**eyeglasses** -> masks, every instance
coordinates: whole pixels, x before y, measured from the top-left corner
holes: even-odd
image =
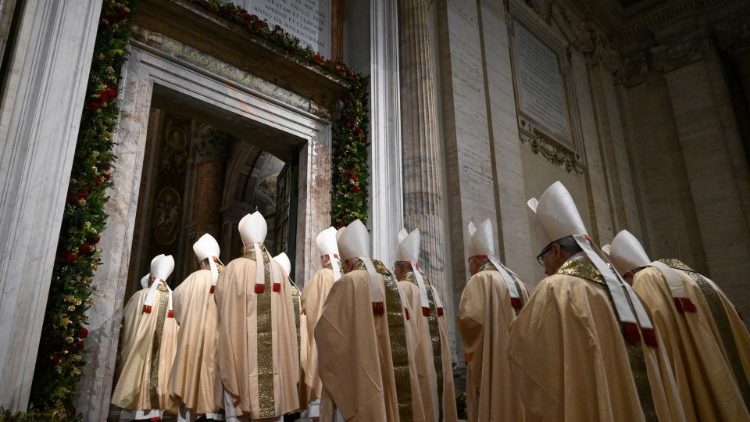
[[[544,267],[544,256],[551,250],[555,243],[551,243],[549,244],[548,244],[536,258],[536,259],[540,265]]]

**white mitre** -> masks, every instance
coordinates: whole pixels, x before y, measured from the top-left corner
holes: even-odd
[[[469,238],[468,253],[469,257],[480,255],[495,256],[495,251],[493,229],[490,219],[486,219],[476,227],[472,221],[468,225]]]
[[[143,312],[148,313],[151,312],[157,293],[158,287],[161,283],[166,287],[169,293],[168,300],[168,317],[173,317],[172,296],[172,291],[166,283],[166,281],[173,271],[175,266],[174,258],[170,255],[165,256],[161,255],[158,260],[152,261],[152,266],[150,276],[154,278],[154,281],[150,287],[143,305]]]
[[[545,190],[539,199],[531,198],[527,203],[530,213],[531,222],[536,234],[538,250],[542,250],[551,242],[573,235],[587,235],[588,233],[573,199],[568,191],[561,182],[557,181]]]
[[[410,261],[415,263],[419,261],[421,236],[419,229],[414,229],[412,232],[408,233],[402,228],[398,235],[399,243],[396,253],[396,257],[397,261]]]
[[[148,287],[148,283],[150,278],[150,274],[146,274],[141,278],[140,283],[143,289]]]
[[[626,230],[622,230],[616,235],[611,244],[610,251],[610,256],[613,264],[620,273],[625,273],[642,267],[649,266],[657,268],[662,274],[666,282],[674,301],[676,308],[681,312],[696,312],[696,307],[688,295],[684,285],[679,275],[672,268],[661,262],[657,261],[652,262],[640,242],[633,234]]]
[[[333,227],[329,227],[322,231],[317,235],[316,240],[316,244],[320,254],[323,255],[328,255],[332,254],[338,256],[339,254],[339,249],[337,241],[337,230]]]
[[[289,258],[285,252],[281,252],[281,253],[273,257],[273,260],[277,262],[281,267],[289,278],[290,275],[291,269],[291,263]]]
[[[150,275],[156,280],[160,280],[165,282],[174,270],[175,263],[173,257],[170,255],[166,256],[163,256],[152,266]]]
[[[249,245],[255,243],[263,243],[267,234],[267,224],[265,218],[257,211],[253,213],[245,215],[238,224],[238,229],[244,245]]]
[[[511,305],[518,310],[522,305],[519,292],[514,279],[505,267],[495,255],[494,236],[492,221],[488,218],[476,227],[473,222],[469,222],[467,227],[469,235],[469,240],[468,253],[469,257],[482,256],[486,256],[493,266],[497,269],[506,285],[506,287],[511,298]]]
[[[158,263],[161,259],[165,257],[165,255],[163,254],[159,254],[152,259],[150,263],[150,276],[153,276],[157,269]]]
[[[215,284],[218,278],[218,270],[214,259],[218,259],[220,252],[220,246],[214,237],[207,233],[206,233],[197,240],[193,245],[193,250],[199,262],[201,262],[205,259],[208,259],[209,267],[212,278],[212,284]]]
[[[340,236],[338,244],[342,259],[346,260],[356,258],[360,258],[364,265],[368,273],[369,277],[370,297],[373,304],[373,312],[381,315],[384,311],[384,292],[381,277],[377,272],[370,258],[371,251],[369,234],[364,224],[358,219],[348,225]]]
[[[648,265],[652,262],[651,261],[638,239],[627,230],[622,230],[614,237],[611,243],[609,254],[613,264],[619,273],[623,274]]]
[[[644,307],[630,286],[593,250],[591,240],[573,199],[569,192],[561,182],[557,181],[547,188],[537,202],[534,198],[526,202],[531,212],[532,224],[538,225],[537,232],[540,251],[551,242],[571,236],[581,248],[583,253],[597,269],[603,277],[613,301],[617,316],[623,325],[626,338],[630,343],[636,343],[640,341],[640,333],[635,325],[640,325],[648,345],[656,345],[653,327]],[[630,307],[631,302],[634,309]]]
[[[341,276],[341,268],[338,260],[339,256],[339,252],[338,241],[339,233],[343,233],[343,228],[337,231],[334,227],[328,227],[328,228],[319,233],[316,239],[316,244],[321,256],[327,256],[330,263],[333,274],[334,281],[337,281]]]
[[[206,233],[197,240],[193,245],[193,250],[199,262],[201,262],[205,259],[212,258],[218,258],[220,254],[220,247],[218,243],[214,237],[207,233]]]
[[[344,229],[339,238],[338,245],[342,259],[348,259],[360,257],[370,257],[371,253],[370,242],[370,237],[366,227],[359,219],[357,219],[351,223]]]
[[[425,317],[430,315],[430,309],[427,288],[421,273],[417,267],[417,263],[419,259],[421,236],[419,229],[416,229],[409,233],[403,228],[398,234],[399,244],[397,248],[396,255],[397,261],[403,261],[408,262],[412,272],[416,280],[420,295],[420,305],[422,309],[422,313]],[[436,299],[437,306],[437,293],[433,290]],[[436,307],[442,307],[442,303],[441,305]]]

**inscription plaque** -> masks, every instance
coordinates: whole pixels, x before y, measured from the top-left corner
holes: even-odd
[[[267,20],[270,26],[278,25],[287,32],[299,39],[304,46],[308,46],[326,58],[330,57],[331,39],[331,0],[232,0],[233,3],[242,7],[261,18]]]
[[[564,81],[557,52],[545,44],[536,36],[519,22],[514,20],[514,48],[515,62],[513,67],[517,91],[517,100],[520,119],[527,118],[536,130],[540,130],[548,136],[569,148],[574,148],[571,138],[569,123],[567,102]]]

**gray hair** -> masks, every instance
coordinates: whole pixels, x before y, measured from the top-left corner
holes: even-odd
[[[562,250],[572,255],[573,255],[582,251],[581,247],[578,244],[572,236],[568,236],[555,241],[554,243],[558,244]]]

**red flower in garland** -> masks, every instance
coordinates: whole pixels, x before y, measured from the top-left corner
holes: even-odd
[[[66,249],[61,252],[59,256],[60,261],[67,264],[73,264],[77,261],[78,257],[78,256],[75,252]]]
[[[89,254],[93,252],[94,249],[92,245],[87,243],[84,243],[79,249],[81,253],[85,254]]]
[[[53,367],[57,367],[61,363],[61,359],[58,353],[57,354],[56,352],[51,355],[50,355],[49,359]]]
[[[82,338],[87,338],[87,337],[89,333],[88,329],[85,327],[81,327],[78,334],[78,337],[84,339]]]
[[[87,239],[89,243],[94,244],[94,245],[99,243],[100,240],[100,236],[97,234],[93,234],[95,235],[90,235]]]
[[[82,191],[75,194],[72,193],[68,194],[67,198],[67,202],[70,203],[75,203],[80,201],[81,200],[87,200],[90,194],[86,191]]]
[[[314,55],[314,59],[315,63],[319,65],[323,65],[325,62],[324,58],[319,54]]]

